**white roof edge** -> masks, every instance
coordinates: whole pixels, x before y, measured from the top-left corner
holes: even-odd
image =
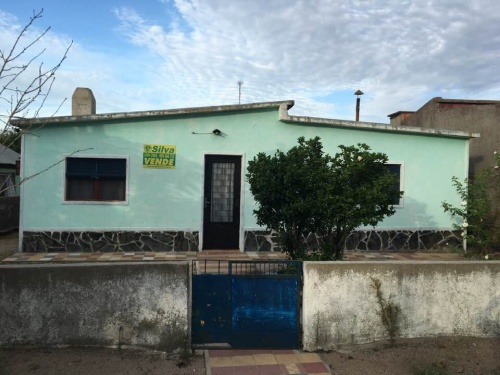
[[[395,132],[408,134],[423,135],[437,136],[459,138],[467,139],[480,137],[480,133],[467,132],[458,130],[437,129],[403,126],[396,126],[382,123],[366,122],[360,122],[345,120],[323,118],[289,115],[288,113],[288,109],[285,105],[281,105],[279,112],[279,120],[285,122],[320,125],[343,128],[365,130]]]
[[[409,134],[449,137],[469,139],[472,138],[479,138],[481,134],[455,130],[422,128],[418,127],[398,126],[383,123],[365,122],[302,116],[289,115],[287,110],[294,106],[294,100],[282,100],[284,101],[263,102],[243,104],[185,108],[162,110],[110,113],[79,116],[64,116],[13,120],[12,124],[22,128],[37,124],[59,124],[76,122],[121,120],[143,118],[183,115],[204,114],[223,112],[233,112],[245,110],[253,110],[269,108],[279,108],[279,120],[283,122],[317,125],[364,130],[394,132]]]
[[[222,112],[232,112],[246,110],[255,110],[269,108],[280,108],[283,106],[290,109],[294,104],[294,100],[282,100],[284,101],[263,102],[243,104],[195,107],[161,110],[126,112],[108,113],[77,116],[63,116],[40,118],[35,118],[29,119],[25,118],[13,120],[12,124],[21,128],[36,124],[50,124],[65,123],[83,121],[103,121],[141,118],[167,116],[202,114]]]

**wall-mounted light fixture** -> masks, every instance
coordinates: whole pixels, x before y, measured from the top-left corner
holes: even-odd
[[[191,133],[197,135],[210,134],[208,135],[212,134],[218,136],[225,137],[226,135],[222,131],[218,129],[215,129],[211,132],[193,132]]]

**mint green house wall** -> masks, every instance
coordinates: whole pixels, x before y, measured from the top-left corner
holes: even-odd
[[[386,125],[348,122],[288,116],[286,108],[290,101],[264,105],[229,106],[205,111],[156,112],[126,115],[101,115],[52,119],[42,127],[23,137],[22,176],[26,177],[45,171],[23,184],[21,194],[21,232],[24,251],[57,250],[91,251],[166,250],[198,251],[202,249],[204,162],[205,154],[242,155],[242,193],[241,197],[240,250],[265,251],[275,248],[272,235],[257,225],[252,212],[256,206],[244,177],[247,162],[259,152],[274,153],[276,149],[286,150],[295,145],[298,137],[321,137],[325,151],[332,154],[338,151],[337,146],[366,142],[373,150],[387,153],[390,162],[402,164],[402,189],[405,193],[397,212],[374,228],[362,228],[353,238],[352,247],[364,249],[370,241],[380,248],[389,246],[371,238],[374,233],[386,233],[403,244],[388,245],[407,249],[412,234],[418,232],[423,236],[434,236],[433,247],[449,239],[458,240],[452,235],[452,220],[441,208],[442,200],[459,204],[458,197],[451,185],[451,177],[465,178],[468,166],[468,136],[464,133],[440,134],[436,131],[404,130]],[[76,152],[73,156],[127,157],[127,186],[126,201],[117,203],[65,202],[65,158]],[[151,169],[143,167],[143,144],[176,145],[176,169]],[[223,137],[210,134],[215,129],[221,130]],[[414,239],[418,249],[423,246],[419,238]],[[145,244],[144,237],[155,239]]]

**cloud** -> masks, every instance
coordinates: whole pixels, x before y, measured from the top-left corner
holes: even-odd
[[[90,86],[96,95],[99,112],[139,110],[238,103],[238,80],[242,80],[242,103],[289,99],[297,101],[291,113],[353,120],[355,102],[354,91],[360,89],[366,94],[362,97],[361,120],[387,122],[387,114],[401,110],[416,110],[433,97],[500,99],[500,84],[496,78],[500,63],[500,3],[495,0],[352,0],[348,2],[325,0],[231,0],[159,0],[165,10],[165,15],[147,14],[145,8],[114,8],[117,25],[111,25],[129,46],[128,50],[105,51],[83,45],[77,40],[57,79],[58,96],[64,91],[66,96],[77,86]],[[0,18],[0,32],[4,33],[13,24]],[[66,36],[51,35],[62,47],[69,40]]]
[[[71,96],[76,87],[88,87],[92,89],[97,99],[97,112],[117,112],[133,110],[149,109],[154,105],[153,94],[143,95],[144,87],[148,87],[148,72],[144,61],[135,61],[131,56],[138,56],[132,52],[119,54],[102,50],[97,46],[90,48],[81,44],[74,40],[66,59],[58,70],[50,94],[46,99],[40,112],[39,116],[66,115],[71,114]],[[38,68],[41,63],[45,67],[52,67],[59,63],[65,52],[72,42],[69,36],[56,33],[51,29],[47,34],[38,41],[16,60],[15,64],[25,64],[32,58],[41,53],[30,69],[14,81],[17,87],[26,87],[38,73]],[[25,20],[19,20],[13,15],[0,10],[0,51],[10,51],[25,24]],[[19,52],[32,41],[33,41],[45,30],[40,28],[36,21],[25,34],[15,50]],[[3,99],[0,103],[0,115],[5,116],[9,111],[9,107]],[[34,116],[39,105],[35,102],[26,113],[26,117]],[[0,83],[5,84],[9,76],[3,73]],[[154,81],[154,77],[149,77],[149,81]]]
[[[388,113],[403,109],[416,109],[437,93],[471,96],[498,92],[498,82],[491,78],[496,76],[500,59],[500,3],[493,1],[411,1],[391,0],[375,2],[364,1],[334,2],[329,0],[301,1],[228,1],[177,0],[169,3],[181,19],[172,24],[151,23],[132,9],[122,8],[116,10],[123,34],[135,45],[157,56],[162,61],[157,77],[168,86],[168,101],[183,104],[205,105],[236,102],[237,98],[237,80],[243,79],[243,101],[248,102],[296,98],[296,110],[307,114],[352,116],[352,111],[341,110],[333,104],[313,99],[337,92],[361,88],[366,94],[363,100],[364,112],[373,119],[383,121]]]
[[[36,77],[54,68],[59,64],[71,42],[68,38],[55,36],[49,32],[41,37],[45,29],[38,29],[35,25],[22,32],[25,24],[21,24],[16,18],[9,14],[0,10],[0,33],[2,37],[0,41],[0,48],[3,57],[0,63],[3,67],[0,80],[2,87],[2,99],[0,103],[0,116],[2,116],[2,124],[11,107],[7,101],[14,100],[18,95],[15,90],[24,92],[37,85]],[[43,92],[24,115],[33,116],[44,99]],[[54,113],[61,102],[57,104],[48,100],[45,106],[45,113]],[[15,74],[19,75],[14,79]],[[28,94],[28,98],[33,96]]]

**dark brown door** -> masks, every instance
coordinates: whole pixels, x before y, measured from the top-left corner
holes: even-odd
[[[240,200],[241,178],[241,156],[211,155],[205,155],[204,207],[203,244],[203,249],[239,249],[240,222]]]

